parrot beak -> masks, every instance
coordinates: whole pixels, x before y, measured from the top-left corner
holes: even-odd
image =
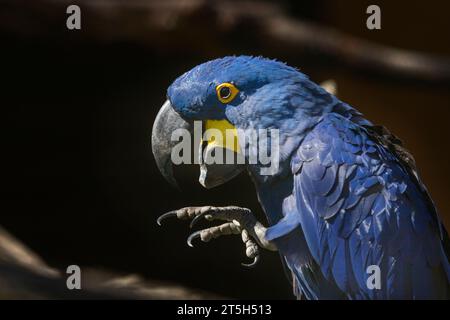
[[[221,185],[225,183],[235,177],[245,169],[244,165],[234,164],[206,164],[202,163],[200,166],[200,174],[199,181],[202,186],[208,189]],[[230,150],[224,148],[224,154],[231,152]]]
[[[175,178],[174,179],[171,157],[172,149],[178,142],[171,139],[172,132],[173,132],[177,129],[185,129],[193,134],[192,125],[180,117],[173,108],[168,99],[166,100],[157,115],[153,124],[151,141],[152,143],[152,151],[159,170],[165,179],[174,187],[178,188],[178,185]]]
[[[204,122],[204,130],[214,130],[218,135],[209,136],[209,135],[202,137],[200,148],[200,174],[199,181],[201,185],[208,189],[221,185],[235,177],[245,169],[244,163],[240,150],[236,128],[226,120],[208,120]],[[222,155],[217,158],[223,161],[219,164],[214,163],[213,158],[217,155]],[[227,163],[227,159],[232,160],[231,163]]]
[[[173,186],[179,188],[173,174],[172,151],[177,144],[181,143],[176,139],[172,139],[172,133],[178,129],[184,129],[188,131],[191,136],[190,141],[196,144],[193,148],[198,154],[194,155],[194,163],[200,164],[200,175],[199,180],[200,184],[206,188],[212,188],[222,184],[232,179],[245,169],[244,165],[237,161],[231,164],[221,164],[211,163],[210,158],[212,154],[223,154],[224,159],[236,159],[237,151],[236,146],[230,148],[223,144],[218,143],[217,139],[203,140],[203,127],[198,128],[194,124],[183,119],[174,109],[168,99],[163,105],[157,115],[152,130],[152,149],[155,160],[159,170],[166,180]],[[223,122],[217,121],[215,122],[207,121],[205,123],[206,127],[213,125],[222,129]]]

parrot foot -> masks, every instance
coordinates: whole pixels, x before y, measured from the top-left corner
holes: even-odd
[[[253,259],[253,262],[249,264],[242,263],[243,266],[248,267],[253,267],[258,263],[260,258],[258,245],[251,239],[246,230],[241,228],[239,224],[235,221],[212,227],[195,232],[190,235],[187,240],[187,244],[191,247],[193,247],[192,241],[197,238],[204,242],[209,242],[209,240],[217,238],[224,235],[241,234],[242,240],[246,247],[246,254],[248,258]]]
[[[256,265],[260,258],[258,245],[268,250],[277,251],[276,246],[271,242],[265,239],[266,228],[257,220],[249,209],[234,206],[220,207],[205,206],[203,207],[188,207],[172,211],[162,215],[156,221],[160,225],[163,220],[169,217],[176,217],[179,219],[192,219],[189,227],[193,227],[200,219],[204,218],[210,221],[215,220],[229,221],[221,225],[212,227],[195,232],[190,235],[187,240],[188,245],[192,247],[192,241],[197,238],[204,242],[207,242],[212,239],[217,238],[223,235],[237,234],[241,234],[242,240],[246,247],[246,255],[254,261],[249,264],[242,264],[243,266],[252,267]]]

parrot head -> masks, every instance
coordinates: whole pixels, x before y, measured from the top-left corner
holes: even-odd
[[[278,129],[277,152],[282,167],[277,169],[274,175],[282,171],[285,161],[302,139],[302,132],[316,123],[320,117],[337,99],[296,69],[278,61],[259,57],[241,56],[234,56],[213,60],[197,66],[176,79],[167,90],[167,100],[156,117],[152,132],[152,149],[159,169],[169,182],[176,185],[173,173],[171,156],[179,141],[172,136],[177,129],[185,130],[195,137],[195,122],[200,122],[200,139],[190,139],[194,145],[194,150],[198,150],[198,159],[200,166],[200,183],[208,188],[219,185],[231,179],[249,166],[248,158],[252,153],[248,139],[243,136],[243,132]],[[235,159],[233,163],[212,163],[207,157],[220,152],[224,158],[231,155]],[[268,145],[275,140],[267,134]],[[204,136],[205,131],[212,130],[214,134]],[[261,165],[257,163],[249,165],[253,168]]]

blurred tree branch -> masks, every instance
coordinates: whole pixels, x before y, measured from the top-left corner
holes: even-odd
[[[307,54],[354,69],[378,75],[404,79],[437,82],[450,82],[450,59],[381,45],[351,36],[330,28],[294,19],[288,16],[279,4],[260,1],[240,1],[238,6],[233,0],[210,1],[206,0],[75,0],[0,0],[0,30],[9,34],[37,39],[46,38],[77,42],[113,43],[118,42],[135,43],[165,54],[173,52],[200,53],[219,55],[226,53],[228,48],[235,47],[236,38],[244,39],[249,47],[274,56]],[[82,30],[76,35],[68,34],[65,25],[66,14],[64,9],[71,4],[78,4],[82,10]]]
[[[82,268],[82,290],[68,290],[66,286],[66,278],[58,271],[50,267],[39,257],[0,226],[0,299],[131,299],[216,299],[220,296],[189,289],[176,285],[153,281],[145,280],[136,275],[120,276],[114,273],[92,269]]]

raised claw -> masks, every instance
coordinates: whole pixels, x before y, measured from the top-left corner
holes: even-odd
[[[260,258],[259,254],[258,256],[257,254],[254,258],[253,262],[248,264],[245,263],[241,263],[242,266],[250,268],[256,267],[254,266],[259,262]]]
[[[161,226],[161,222],[166,219],[170,217],[176,217],[177,215],[177,210],[173,210],[175,211],[171,211],[163,214],[157,218],[157,223],[160,227]]]
[[[187,242],[188,246],[193,247],[194,247],[192,243],[192,242],[195,238],[199,238],[201,233],[201,229],[200,231],[197,231],[193,233],[188,237]]]

